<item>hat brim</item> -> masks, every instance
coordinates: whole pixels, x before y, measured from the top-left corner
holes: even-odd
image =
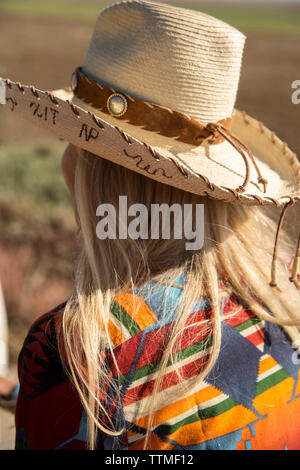
[[[245,163],[239,152],[228,141],[215,145],[206,144],[196,147],[162,136],[157,133],[144,130],[112,116],[99,111],[76,99],[70,89],[56,90],[52,92],[43,91],[8,80],[2,80],[6,88],[6,106],[11,111],[40,126],[47,129],[67,141],[94,154],[161,182],[198,195],[205,195],[228,202],[249,205],[272,205],[281,206],[293,198],[300,199],[300,165],[294,152],[272,132],[262,124],[245,113],[234,109],[232,131],[252,152],[263,177],[268,180],[267,190],[264,194],[262,185],[257,182],[257,173],[251,163],[250,178],[246,191],[240,194],[236,189],[243,184],[245,173]]]

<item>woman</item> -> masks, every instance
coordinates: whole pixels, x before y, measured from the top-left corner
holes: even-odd
[[[294,243],[280,230],[280,255],[278,251],[279,229],[273,249],[276,224],[263,206],[283,206],[280,229],[287,207],[297,201],[299,165],[291,150],[261,124],[244,114],[233,111],[239,76],[244,39],[243,35],[226,24],[202,14],[146,1],[135,0],[112,5],[99,16],[83,68],[73,74],[72,103],[63,92],[51,94],[6,81],[11,107],[52,130],[69,141],[62,163],[63,173],[73,198],[81,248],[75,271],[73,293],[67,301],[38,319],[29,331],[19,358],[20,391],[16,410],[17,448],[43,449],[300,449],[299,394],[299,362],[295,346],[299,338],[299,297],[296,256],[291,276],[288,265],[294,254]],[[188,250],[194,228],[189,225],[192,213],[196,229],[204,229],[203,246]],[[163,204],[177,214],[167,219],[154,220],[153,207]],[[204,225],[198,226],[195,214],[200,204],[204,204]],[[124,209],[119,196],[126,197],[129,221],[124,223]],[[180,222],[187,230],[179,236]]]

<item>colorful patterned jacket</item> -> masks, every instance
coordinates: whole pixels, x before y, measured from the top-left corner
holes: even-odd
[[[193,335],[192,325],[188,336],[181,341],[181,350],[176,353],[175,364],[169,363],[158,397],[158,405],[155,412],[155,426],[152,430],[149,449],[157,450],[276,449],[300,449],[300,405],[299,358],[296,351],[281,328],[252,314],[235,295],[231,295],[223,298],[221,307],[223,312],[221,349],[217,361],[207,376],[191,391],[187,385],[201,369],[211,350],[211,342],[206,339],[204,329],[202,335]],[[120,390],[119,396],[108,390],[105,406],[112,411],[115,423],[126,429],[118,438],[99,432],[98,449],[143,449],[149,399],[153,390],[155,371],[161,357],[163,340],[170,329],[182,290],[177,284],[173,288],[152,282],[143,287],[117,297],[112,301],[109,329],[119,370],[118,374],[109,353],[107,359],[113,381]],[[86,415],[75,390],[69,380],[58,351],[56,329],[62,318],[64,308],[64,303],[38,319],[30,329],[19,357],[19,370],[20,388],[16,412],[16,449],[86,449],[87,433]],[[194,305],[189,318],[190,323],[209,317],[212,309],[207,299],[202,298]],[[184,377],[184,384],[180,383],[175,370],[179,363]],[[162,315],[164,304],[167,308],[167,316]],[[239,313],[228,317],[237,308]]]

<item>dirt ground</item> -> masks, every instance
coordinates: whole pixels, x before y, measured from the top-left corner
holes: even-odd
[[[251,33],[247,39],[242,73],[236,107],[247,112],[273,130],[300,156],[300,106],[293,105],[291,101],[291,83],[300,77],[300,60],[299,49],[300,35]],[[83,60],[93,28],[93,23],[67,23],[35,18],[14,19],[1,15],[0,23],[0,75],[25,84],[32,84],[38,88],[49,90],[69,85],[72,72]],[[71,263],[73,255],[72,248],[68,253],[68,241],[71,237],[66,237],[65,241],[52,239],[52,246],[64,243],[64,258],[69,267],[67,271],[69,278],[44,280],[28,278],[28,264],[32,263],[32,247],[24,246],[8,246],[0,242],[1,272],[5,273],[4,288],[5,295],[10,297],[13,285],[18,293],[9,304],[10,318],[14,319],[22,304],[24,312],[31,312],[31,318],[26,318],[23,323],[12,322],[11,327],[15,345],[12,352],[12,360],[16,359],[17,351],[25,335],[25,325],[38,315],[64,300],[70,291]],[[13,117],[0,111],[0,143],[18,142],[37,141],[50,142],[53,137],[40,129],[25,121],[14,121]],[[47,259],[47,263],[56,263],[59,255]],[[37,287],[33,297],[29,288],[33,284]],[[23,304],[26,296],[30,305],[25,308]],[[294,220],[300,220],[299,213],[295,212]]]

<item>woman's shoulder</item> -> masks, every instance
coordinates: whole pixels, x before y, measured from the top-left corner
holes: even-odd
[[[26,336],[22,350],[23,348],[30,344],[46,343],[50,344],[52,339],[56,338],[56,333],[57,327],[61,322],[63,313],[67,302],[63,302],[45,313],[39,316],[31,325]]]
[[[59,346],[59,337],[58,333],[66,303],[62,303],[39,317],[33,323],[28,332],[19,356],[18,365],[20,388],[18,396],[15,415],[16,429],[16,449],[54,449],[59,448],[86,449],[85,437],[80,428],[83,411],[78,395],[76,394],[70,381],[61,357],[61,350]]]
[[[67,301],[66,301],[57,305],[46,312],[37,317],[32,323],[28,331],[28,334],[33,330],[40,325],[44,325],[46,328],[48,322],[52,320],[58,320],[62,315],[64,311]]]
[[[24,392],[29,396],[33,392],[34,374],[41,376],[44,369],[47,373],[51,370],[55,376],[64,375],[63,368],[60,357],[58,341],[58,332],[61,322],[66,302],[64,302],[53,308],[39,317],[33,322],[28,331],[18,358],[18,370],[20,383],[27,386],[28,390]]]

